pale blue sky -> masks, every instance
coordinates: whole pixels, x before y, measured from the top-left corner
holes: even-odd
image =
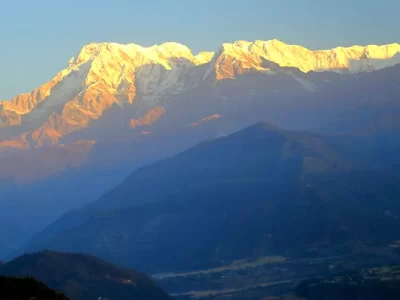
[[[50,79],[59,71],[67,65],[69,58],[75,55],[83,45],[92,42],[110,41],[124,43],[132,42],[146,46],[162,43],[166,41],[176,41],[187,45],[195,51],[218,49],[222,42],[238,40],[266,40],[276,38],[291,44],[300,44],[313,49],[330,48],[338,45],[367,44],[381,44],[400,42],[400,1],[396,0],[337,0],[333,1],[313,0],[154,0],[141,1],[137,0],[67,0],[63,1],[37,0],[3,0],[0,7],[0,99],[9,99],[19,93],[28,92]]]

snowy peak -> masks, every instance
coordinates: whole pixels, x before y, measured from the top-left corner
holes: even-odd
[[[30,93],[20,95],[9,101],[0,102],[0,127],[16,127],[15,134],[12,138],[11,142],[1,143],[0,148],[16,145],[20,147],[38,147],[57,144],[59,139],[72,132],[88,127],[92,122],[101,118],[105,112],[113,106],[117,105],[123,108],[127,105],[131,105],[137,97],[137,86],[141,88],[142,107],[149,109],[153,108],[156,98],[164,95],[166,89],[173,89],[178,85],[182,85],[181,79],[187,70],[210,62],[215,53],[209,52],[201,52],[195,56],[187,46],[173,42],[169,42],[159,45],[145,47],[135,44],[124,45],[115,43],[92,43],[84,46],[76,56],[70,59],[67,68],[63,70],[50,81]],[[57,123],[54,117],[55,111],[57,116]],[[62,128],[56,124],[62,124]]]
[[[214,52],[200,52],[200,53],[195,56],[194,55],[194,60],[193,62],[197,65],[202,65],[211,62],[215,54]]]
[[[275,39],[268,41],[262,41],[258,40],[254,42],[243,41],[239,41],[232,43],[224,43],[221,48],[215,67],[217,79],[233,78],[237,75],[256,70],[269,70],[271,65],[275,65],[282,68],[296,68],[303,72],[318,71],[351,72],[355,73],[359,72],[375,70],[394,65],[400,63],[399,52],[400,54],[400,44],[394,44],[380,46],[374,45],[365,46],[339,47],[328,50],[317,50],[313,51],[301,46],[295,45],[289,45]],[[266,60],[269,64],[265,64]]]
[[[160,45],[154,45],[150,47],[144,47],[134,44],[128,44],[126,45],[114,43],[94,43],[84,46],[76,58],[71,58],[69,65],[70,67],[77,66],[83,63],[93,60],[105,60],[119,57],[136,65],[143,65],[147,63],[157,63],[169,68],[168,61],[170,59],[178,59],[183,58],[197,65],[207,63],[212,59],[213,53],[211,52],[202,52],[195,56],[187,46],[173,42],[168,42]]]
[[[71,117],[75,114],[79,115],[79,119],[86,124],[92,119],[98,119],[104,110],[108,108],[114,103],[120,104],[127,103],[132,103],[136,93],[135,80],[135,75],[139,68],[149,65],[158,65],[169,71],[176,66],[175,61],[185,62],[178,66],[196,66],[207,63],[213,58],[213,52],[203,52],[195,56],[188,47],[177,43],[170,42],[150,47],[144,47],[134,44],[125,45],[114,43],[92,43],[84,46],[78,54],[70,60],[67,68],[62,71],[53,79],[30,93],[20,95],[9,101],[0,102],[0,113],[2,117],[0,121],[0,127],[7,127],[20,125],[23,121],[22,116],[33,113],[28,119],[36,118],[38,114],[34,111],[37,105],[48,100],[58,105],[65,104],[65,108],[63,112]],[[44,115],[42,110],[39,115]],[[51,103],[44,106],[52,106]],[[93,102],[93,98],[97,100]]]

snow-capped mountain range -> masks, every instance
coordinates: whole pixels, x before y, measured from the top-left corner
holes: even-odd
[[[154,123],[167,112],[176,97],[189,97],[197,87],[205,88],[204,83],[210,88],[232,79],[237,79],[247,74],[264,74],[289,77],[303,89],[312,92],[319,88],[314,81],[300,75],[318,72],[333,72],[343,74],[355,74],[383,69],[400,63],[400,44],[343,47],[339,47],[329,50],[312,51],[300,46],[286,44],[278,40],[265,41],[224,43],[218,52],[202,52],[196,55],[186,46],[174,42],[148,47],[144,47],[134,44],[123,45],[114,43],[94,43],[84,46],[80,52],[69,61],[68,67],[60,72],[50,81],[28,94],[22,94],[9,101],[0,102],[0,149],[19,148],[38,148],[60,144],[63,138],[75,132],[88,128],[114,106],[118,106],[126,113],[121,121],[121,127],[137,127],[141,124],[148,125]],[[219,112],[215,111],[208,115],[198,115],[199,119],[188,120],[190,125]],[[251,96],[255,91],[247,90]],[[273,91],[280,91],[275,86]],[[221,95],[222,99],[229,96]]]

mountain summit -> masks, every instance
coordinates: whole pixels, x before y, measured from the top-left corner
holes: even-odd
[[[0,127],[11,127],[20,126],[20,136],[13,138],[14,143],[3,143],[3,147],[18,145],[20,147],[25,148],[32,144],[39,147],[57,143],[59,138],[86,127],[93,121],[98,119],[115,104],[121,106],[132,103],[136,95],[137,74],[140,68],[147,66],[154,66],[158,71],[188,68],[209,62],[214,54],[204,52],[194,56],[188,47],[175,43],[166,43],[162,45],[145,48],[134,44],[124,45],[112,43],[100,43],[85,45],[78,55],[70,60],[68,67],[60,72],[49,82],[28,94],[23,94],[16,97],[9,102],[0,102]],[[170,82],[165,86],[159,86],[159,94],[175,82]],[[148,93],[144,89],[142,93]]]

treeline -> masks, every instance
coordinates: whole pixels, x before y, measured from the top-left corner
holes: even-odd
[[[68,298],[61,293],[53,290],[49,288],[41,282],[36,280],[32,277],[20,278],[0,276],[0,299],[5,300],[10,300],[8,299],[17,300],[68,300]]]

